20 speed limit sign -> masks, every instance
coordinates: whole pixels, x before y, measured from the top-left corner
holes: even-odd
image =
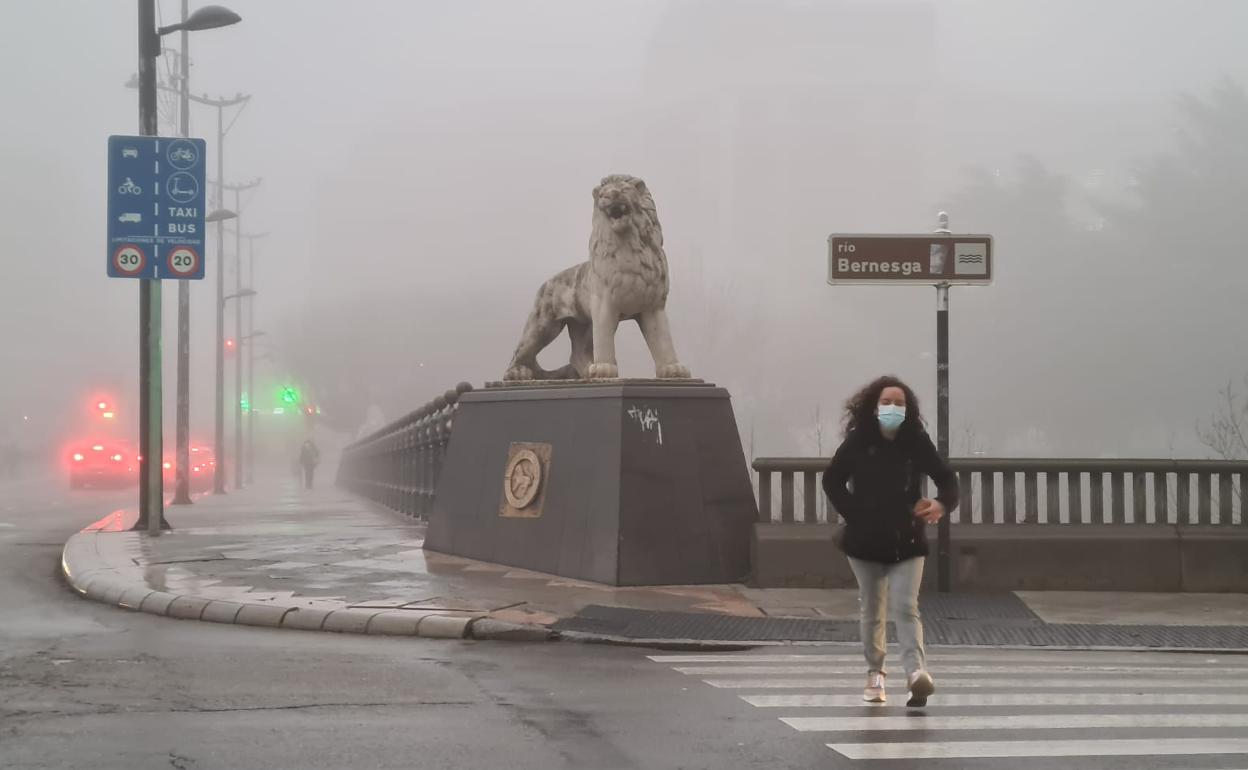
[[[194,249],[188,246],[179,246],[170,250],[167,256],[167,267],[170,274],[177,278],[186,278],[196,275],[200,272],[200,257]]]
[[[132,244],[125,244],[115,250],[112,259],[112,266],[117,273],[127,276],[138,275],[146,269],[147,259],[144,252],[139,246]]]

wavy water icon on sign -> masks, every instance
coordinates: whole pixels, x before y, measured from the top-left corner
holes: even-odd
[[[960,276],[988,276],[986,245],[982,243],[954,243],[954,274]]]

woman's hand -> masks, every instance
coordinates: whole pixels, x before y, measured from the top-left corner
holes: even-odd
[[[936,500],[928,498],[924,498],[917,503],[914,509],[914,515],[919,518],[930,524],[936,523],[945,515],[945,508],[943,504]]]

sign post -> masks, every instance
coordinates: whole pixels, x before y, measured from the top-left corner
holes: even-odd
[[[870,284],[933,285],[937,292],[937,448],[942,458],[949,459],[949,350],[948,299],[950,285],[988,285],[993,278],[992,239],[991,235],[954,235],[948,229],[948,214],[940,211],[938,228],[931,234],[898,235],[834,234],[829,237],[828,280],[830,284]],[[950,591],[951,524],[948,515],[939,520],[937,534],[937,585],[940,592]]]
[[[141,136],[110,136],[108,142],[108,185],[107,276],[140,279],[140,517],[136,528],[156,532],[168,527],[163,516],[161,338],[161,279],[203,279],[205,147],[202,139],[156,137],[154,103],[148,104],[141,88]],[[145,71],[152,63],[141,55],[140,78],[155,77]],[[140,14],[142,28],[146,14]]]
[[[950,456],[949,425],[949,314],[948,310],[949,282],[943,281],[936,285],[937,299],[937,448],[941,458],[947,462]],[[951,523],[949,515],[937,521],[937,590],[943,593],[949,592],[951,585]],[[935,233],[949,235],[948,215],[941,211],[938,216],[938,226]],[[986,273],[991,270],[989,241],[982,264]],[[973,267],[977,264],[970,261],[967,266]],[[964,259],[968,258],[964,252]]]

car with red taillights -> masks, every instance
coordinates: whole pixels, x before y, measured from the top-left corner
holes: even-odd
[[[77,490],[86,487],[121,487],[138,483],[138,457],[131,447],[114,440],[103,440],[78,444],[69,449],[68,466],[70,487]]]
[[[215,470],[215,458],[210,447],[199,445],[192,445],[189,449],[190,466],[189,471],[189,485],[190,491],[203,492],[211,489]],[[163,471],[164,485],[167,491],[174,490],[176,483],[176,463],[174,454],[166,455],[162,465]]]

